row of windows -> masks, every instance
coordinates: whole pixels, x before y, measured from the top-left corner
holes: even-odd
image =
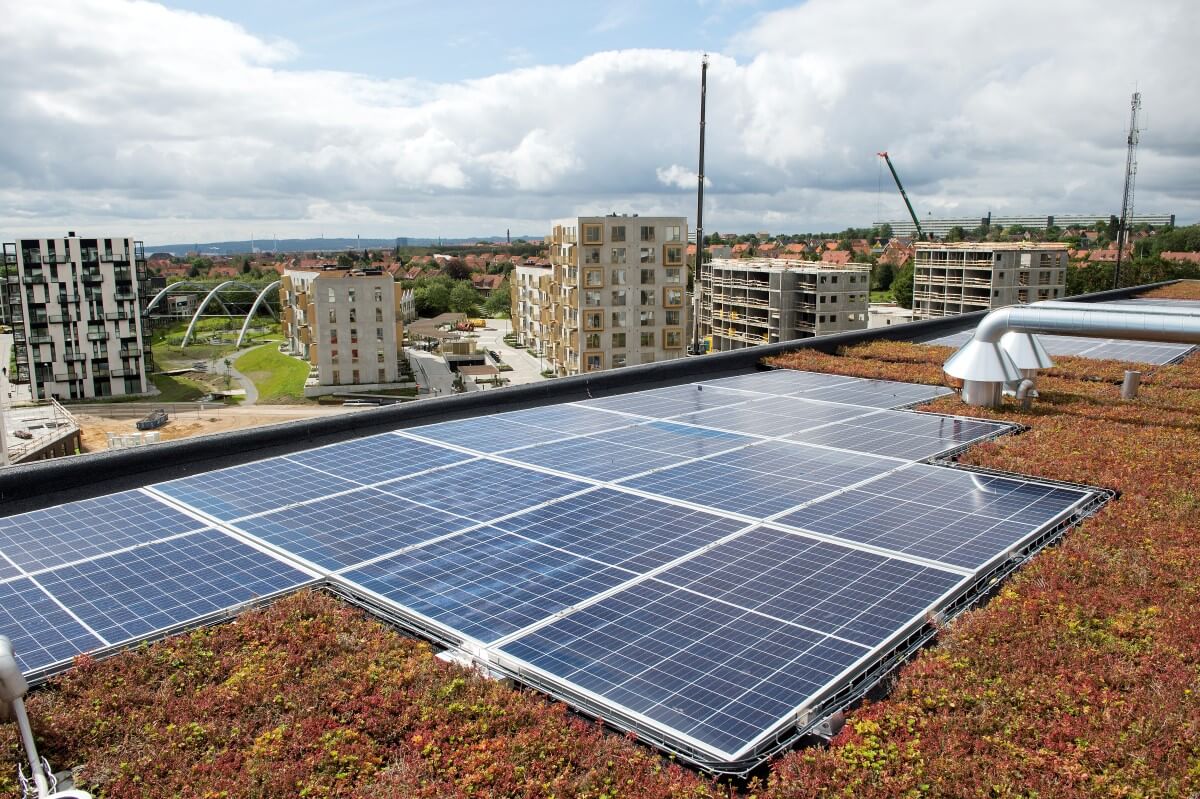
[[[359,384],[363,383],[361,376],[360,370],[354,369],[351,373],[352,378],[350,384]],[[380,367],[377,371],[377,383],[387,383],[386,369]],[[343,384],[341,378],[339,370],[334,369],[332,373],[332,382],[335,384]]]
[[[376,362],[381,364],[386,362],[385,353],[381,350],[376,350]],[[353,348],[350,350],[351,356],[351,360],[354,362],[358,361],[360,357],[358,348]],[[339,355],[339,349],[331,349],[330,354],[332,359],[337,359]]]
[[[584,286],[588,288],[604,287],[604,269],[584,268]],[[664,283],[675,284],[682,282],[682,267],[667,267],[662,270]],[[609,276],[611,284],[616,286],[627,285],[628,279],[628,269],[612,269]],[[639,273],[639,283],[646,285],[656,284],[658,269],[641,269]]]
[[[357,328],[351,328],[349,332],[350,344],[357,344],[359,337]],[[337,329],[329,329],[329,342],[332,344],[337,344],[339,339]],[[384,342],[384,328],[376,328],[376,343],[382,345]]]
[[[347,316],[349,322],[354,323],[358,321],[358,309],[352,306],[348,310]],[[328,320],[330,324],[337,324],[337,308],[329,308],[328,313]],[[380,323],[384,321],[384,312],[382,307],[376,307],[374,310],[375,321]]]
[[[682,331],[669,329],[663,331],[663,347],[668,348],[678,348],[682,346]],[[628,346],[629,339],[626,332],[612,332],[609,337],[609,349],[623,349]],[[584,342],[585,349],[590,350],[605,349],[603,341],[605,337],[600,333],[587,333]],[[639,344],[643,347],[653,348],[655,344],[655,331],[641,331],[638,336]]]
[[[657,316],[654,310],[639,310],[636,316],[639,326],[644,327],[656,326],[661,318],[661,325],[678,326],[682,324],[682,310],[663,310],[661,317]],[[600,311],[589,311],[584,314],[583,321],[585,331],[595,331],[604,329],[604,314]],[[611,313],[611,328],[624,328],[629,326],[631,317],[629,312],[622,310],[616,310]]]
[[[657,302],[657,292],[653,289],[643,289],[635,292],[625,289],[613,289],[610,295],[611,300],[610,304],[614,306],[628,306],[631,294],[639,300],[638,304],[642,306],[655,306]],[[682,307],[684,298],[682,287],[663,287],[663,307]],[[597,307],[603,305],[603,292],[599,290],[584,290],[583,295],[583,307]]]
[[[347,302],[352,303],[356,302],[357,294],[357,287],[348,287],[346,291]],[[383,301],[383,286],[375,286],[373,289],[373,300],[378,303]],[[333,303],[337,302],[337,291],[335,287],[329,287],[327,290],[327,299],[329,303]]]
[[[683,265],[683,250],[682,245],[666,245],[663,249],[663,256],[662,263],[670,265]],[[636,253],[641,264],[651,264],[657,262],[658,252],[655,247],[640,247]],[[612,247],[609,252],[609,264],[627,264],[627,247]],[[588,248],[583,254],[583,264],[599,264],[603,262],[600,248]]]
[[[583,243],[589,245],[600,244],[604,242],[604,225],[600,223],[586,223],[582,225]],[[662,240],[666,242],[680,242],[682,238],[682,227],[678,225],[663,225],[662,230]],[[652,242],[656,240],[656,227],[652,225],[639,225],[639,240],[643,242]],[[609,228],[609,241],[616,242],[626,242],[626,225],[615,225]]]

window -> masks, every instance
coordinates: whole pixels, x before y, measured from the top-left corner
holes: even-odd
[[[616,328],[623,328],[627,326],[627,312],[622,310],[623,311],[612,311],[612,326]]]
[[[351,343],[354,344],[358,343],[358,337],[357,328],[350,328],[350,335]]]
[[[335,384],[340,384],[340,374],[338,370],[334,369],[332,372],[332,382]]]
[[[610,237],[612,242],[624,242],[626,239],[625,227],[623,226],[615,226],[611,228]]]
[[[597,264],[601,263],[601,254],[599,248],[592,247],[585,250],[584,263],[587,264]]]
[[[385,362],[385,356],[382,350],[377,350],[377,363],[381,363],[381,364]]]
[[[655,241],[655,230],[654,226],[641,226],[640,233],[640,240],[644,242],[651,242]]]
[[[623,354],[612,354],[612,367],[617,368],[624,367],[627,363],[627,355]]]
[[[337,344],[338,340],[337,329],[332,327],[329,331],[329,339],[331,344]]]
[[[356,289],[350,287],[347,292],[348,302],[353,304],[356,300]]]
[[[582,225],[583,239],[583,244],[600,244],[603,239],[603,224],[587,223]]]
[[[620,332],[618,333],[614,332],[611,339],[612,348],[617,349],[626,347],[626,332]]]
[[[835,285],[838,281],[838,277],[837,275],[833,275],[832,277],[831,275],[831,283]]]
[[[585,347],[588,349],[600,349],[602,345],[601,342],[601,333],[588,333],[585,338]]]
[[[671,287],[669,286],[664,288],[664,305],[675,307],[682,306],[683,302],[683,289],[680,287]]]
[[[640,272],[640,280],[641,284],[650,285],[654,285],[656,278],[656,270],[652,269],[642,269]]]
[[[666,330],[664,333],[664,347],[668,349],[677,349],[682,347],[682,331],[678,330]]]
[[[683,264],[683,248],[679,245],[668,245],[664,247],[664,264]]]
[[[383,290],[381,286],[375,286],[373,292],[373,298],[376,303],[381,303],[383,299]]]
[[[832,323],[836,323],[837,321],[837,315],[832,313],[829,317],[829,322]]]
[[[681,325],[681,310],[668,310],[664,312],[664,325],[677,326]]]
[[[585,290],[584,295],[584,305],[587,307],[596,307],[601,305],[601,292],[596,290]]]
[[[381,327],[376,329],[376,340],[378,344],[382,344],[384,340],[384,331]]]
[[[654,247],[642,247],[640,250],[640,263],[645,264],[651,264],[656,262],[656,252]]]
[[[352,306],[349,310],[349,320],[351,323],[356,322],[357,317],[356,308]]]
[[[681,227],[676,225],[674,226],[669,225],[664,227],[664,241],[671,242],[677,242],[681,241]]]
[[[655,337],[653,331],[645,331],[640,334],[640,343],[642,347],[648,347],[653,348],[655,345]],[[643,362],[647,362],[645,356],[643,356]]]
[[[613,290],[611,294],[611,304],[615,306],[623,306],[627,305],[627,291],[623,289],[618,290]]]
[[[352,373],[352,380],[354,384],[360,384],[360,374],[359,370],[355,369]]]
[[[655,311],[640,311],[640,325],[643,327],[655,325]]]
[[[587,371],[595,371],[603,369],[602,363],[603,355],[598,353],[593,354],[587,354],[585,357],[585,367]]]
[[[681,268],[679,267],[668,267],[664,269],[664,281],[668,283],[682,283]]]
[[[600,287],[604,285],[604,277],[603,279],[604,269],[598,269],[590,268],[584,270],[584,285],[587,287]]]
[[[359,361],[359,350],[356,348],[352,348],[351,353],[353,363]]]
[[[591,311],[584,314],[584,326],[585,330],[603,330],[603,313],[596,311]]]
[[[338,349],[334,348],[330,350],[331,359],[337,360],[338,356],[338,352],[339,353]]]
[[[386,368],[379,368],[378,373],[377,382],[382,383],[387,383]]]
[[[332,303],[336,302],[336,290],[332,287],[328,289],[327,298],[328,302]]]
[[[610,262],[614,264],[626,264],[626,247],[613,247],[610,253]],[[612,270],[615,276],[618,270]],[[625,270],[619,270],[623,275]]]
[[[379,323],[383,322],[383,309],[380,307],[375,307],[375,322]]]
[[[617,286],[625,285],[627,279],[626,274],[627,270],[623,269],[612,269],[610,275],[612,283]]]
[[[655,291],[652,289],[648,290],[640,290],[640,305],[647,306],[652,306],[656,305]]]
[[[336,309],[330,308],[328,312],[328,320],[330,324],[335,324],[337,320],[336,317]]]

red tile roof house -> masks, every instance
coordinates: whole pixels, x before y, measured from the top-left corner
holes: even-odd
[[[791,243],[786,246],[785,250],[788,255],[799,254],[803,254],[809,251],[808,245],[803,243]]]
[[[215,265],[208,270],[208,277],[227,277],[231,278],[239,276],[241,272],[239,268],[229,265]]]
[[[779,244],[776,242],[765,242],[758,247],[757,250],[758,254],[769,257],[777,254],[779,250]]]
[[[822,262],[836,264],[845,264],[850,263],[852,255],[851,251],[843,250],[827,250],[821,257]]]
[[[866,239],[857,239],[851,241],[851,248],[853,252],[857,254],[868,255],[871,253],[871,247],[869,243]]]
[[[504,279],[504,275],[486,274],[475,274],[470,277],[472,285],[485,299],[489,297],[494,289],[498,288]]]
[[[736,257],[744,255],[750,256],[751,246],[749,242],[742,242],[734,245],[732,249],[733,255]]]
[[[1163,260],[1178,263],[1200,263],[1200,252],[1183,252],[1165,251],[1159,254]]]

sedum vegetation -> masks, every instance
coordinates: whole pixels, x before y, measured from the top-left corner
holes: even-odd
[[[979,414],[1029,425],[1029,432],[974,447],[962,459],[977,465],[1119,489],[1123,495],[1020,571],[985,605],[961,617],[897,676],[886,699],[856,708],[830,747],[798,750],[778,758],[760,780],[739,787],[714,783],[543,698],[440,662],[427,644],[410,639],[323,593],[303,592],[242,616],[235,622],[182,635],[100,662],[81,657],[76,668],[29,698],[42,753],[55,765],[79,764],[79,782],[102,797],[576,797],[580,799],[753,796],[757,799],[816,797],[1189,797],[1200,792],[1200,571],[1196,566],[1200,532],[1200,357],[1146,374],[1139,401],[1121,402],[1118,387],[1126,364],[1065,358],[1040,381],[1041,397],[1028,414],[1011,405]],[[940,384],[946,348],[877,342],[832,356],[804,350],[780,359],[781,366]],[[0,795],[17,796],[14,777],[19,754],[12,725],[0,725]],[[1180,283],[1157,294],[1200,299],[1200,285]],[[933,411],[965,412],[953,397],[926,406]]]

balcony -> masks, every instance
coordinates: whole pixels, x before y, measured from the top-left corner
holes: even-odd
[[[63,360],[67,362],[83,362],[87,357],[82,353],[68,351],[63,356]]]
[[[130,348],[122,348],[118,351],[121,358],[131,358],[140,356],[142,352],[141,348],[135,347]]]
[[[140,375],[139,371],[135,369],[125,368],[118,368],[110,371],[111,376],[116,377],[135,377]]]
[[[44,284],[48,281],[44,273],[26,273],[23,282],[28,285],[31,284]]]
[[[114,278],[118,281],[123,281],[128,282],[132,280],[133,274],[129,267],[115,268],[113,272]]]
[[[136,296],[132,290],[119,290],[114,293],[114,298],[119,301],[130,301],[136,299]]]
[[[40,335],[33,335],[28,338],[28,343],[36,345],[53,343],[53,338],[45,333]]]
[[[88,331],[86,338],[90,341],[106,341],[109,337],[109,331]]]
[[[76,317],[70,314],[56,314],[48,316],[48,320],[50,323],[57,324],[70,323],[78,321]]]
[[[103,315],[105,319],[110,321],[117,320],[127,320],[135,318],[134,315],[123,311],[118,311],[114,312],[108,312]]]
[[[20,283],[20,276],[15,274],[11,274],[6,277],[6,282],[10,285],[16,285]]]
[[[98,284],[103,282],[103,277],[99,272],[89,271],[83,271],[81,275],[81,281],[85,284]]]
[[[54,374],[54,380],[57,382],[61,382],[85,379],[85,375],[80,371],[71,370],[66,372]]]

